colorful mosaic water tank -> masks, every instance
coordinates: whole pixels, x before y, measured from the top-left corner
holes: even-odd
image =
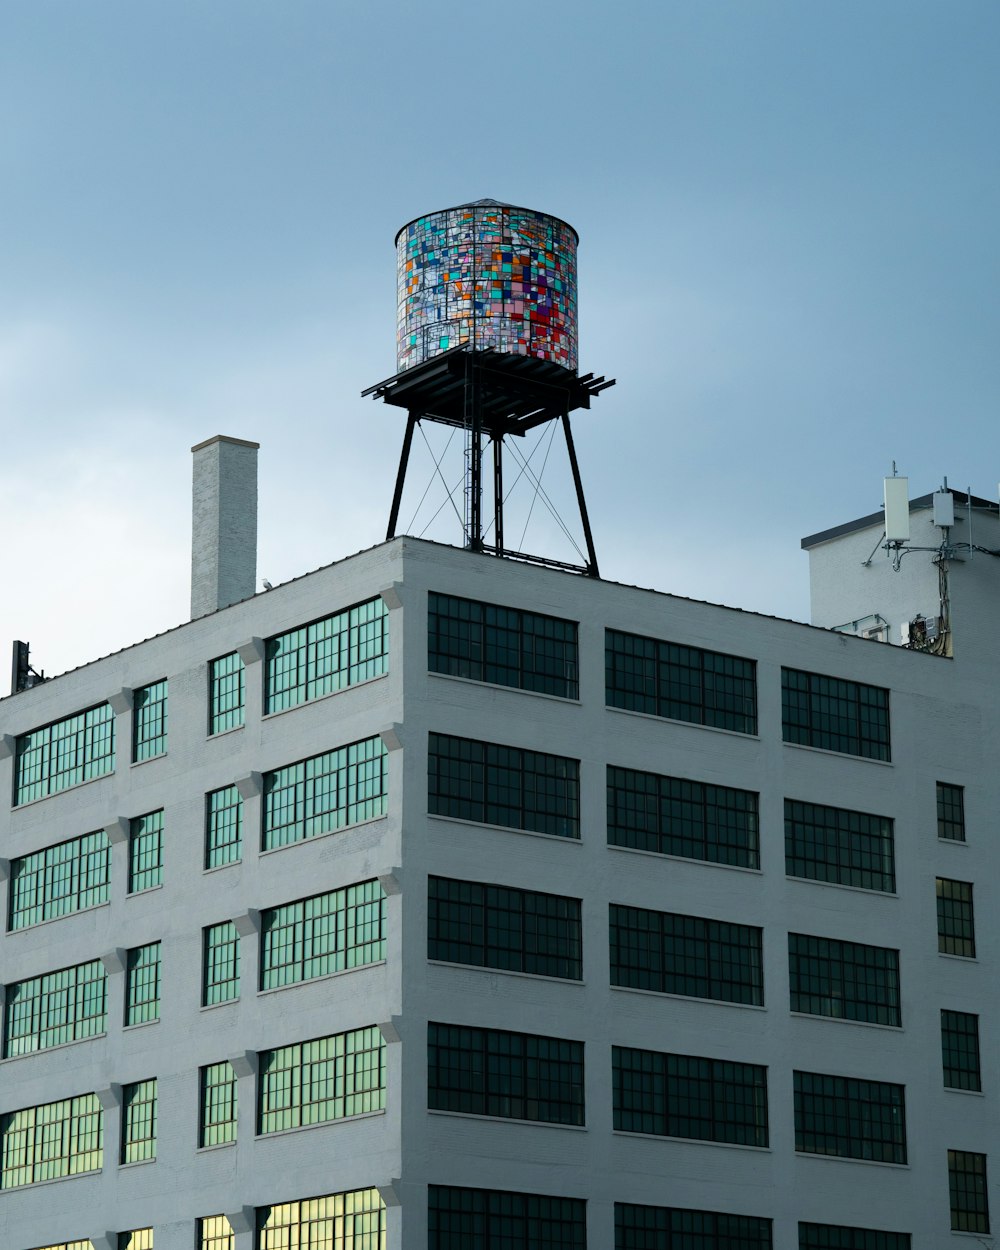
[[[461,344],[549,360],[575,373],[577,366],[577,328],[576,231],[563,220],[535,211],[486,199],[417,217],[396,235],[398,284],[397,363],[400,372]]]

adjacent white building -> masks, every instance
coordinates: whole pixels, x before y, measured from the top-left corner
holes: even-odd
[[[236,529],[235,572],[220,511],[252,507],[250,445],[222,438],[196,448],[195,620],[0,701],[3,1037],[0,1067],[0,1244],[7,1250],[466,1250],[661,1250],[900,1250],[991,1243],[988,1209],[999,1175],[997,752],[1000,748],[992,621],[1000,563],[996,505],[957,496],[956,511],[978,535],[964,554],[948,548],[948,613],[941,610],[940,533],[921,543],[922,507],[898,573],[880,543],[881,514],[810,538],[815,627],[401,537],[256,596],[249,516]],[[882,620],[889,643],[918,615],[939,623],[912,648],[851,636]],[[248,489],[228,494],[229,472]]]

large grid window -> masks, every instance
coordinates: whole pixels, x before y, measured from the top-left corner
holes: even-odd
[[[0,1116],[0,1189],[8,1189],[102,1169],[103,1157],[103,1117],[97,1094],[90,1093],[39,1106],[31,1107]]]
[[[235,784],[206,794],[206,834],[205,867],[211,869],[239,861],[242,857],[242,832],[243,800]]]
[[[936,878],[937,908],[938,948],[941,953],[973,958],[976,954],[973,905],[973,883],[948,879]]]
[[[167,709],[168,681],[164,679],[133,692],[133,762],[140,762],[165,753],[167,749]]]
[[[263,1135],[382,1110],[385,1105],[386,1069],[385,1043],[377,1025],[264,1052],[259,1056],[258,1131]]]
[[[652,639],[609,629],[606,633],[606,704],[611,706],[748,734],[757,733],[756,666],[753,660]]]
[[[758,795],[752,792],[660,775],[609,765],[607,771],[607,843],[699,860],[753,868],[759,868],[759,834]]]
[[[126,1085],[122,1089],[122,1125],[120,1162],[124,1164],[154,1160],[156,1156],[157,1114],[157,1080],[151,1079]]]
[[[586,1250],[586,1202],[579,1199],[523,1193],[430,1185],[428,1189],[428,1250],[582,1250]]]
[[[221,1214],[216,1216],[204,1217],[197,1221],[197,1250],[235,1250],[235,1236],[228,1218]]]
[[[895,891],[893,820],[887,817],[787,799],[784,799],[786,872],[791,876],[886,892]]]
[[[761,1147],[768,1146],[767,1078],[764,1066],[692,1056],[617,1047],[612,1048],[614,1129],[622,1131]]]
[[[14,804],[22,804],[53,794],[91,779],[105,775],[114,770],[114,714],[108,702],[99,705],[21,736],[16,740]]]
[[[452,962],[576,980],[582,979],[582,931],[581,900],[514,888],[431,876],[428,881],[428,958]]]
[[[982,1089],[978,1015],[947,1010],[941,1010],[942,1057],[945,1088],[978,1091]]]
[[[615,1203],[615,1250],[772,1250],[772,1223],[770,1219],[750,1216],[679,1208],[671,1208]]]
[[[429,740],[429,811],[434,814],[477,822],[579,839],[579,761],[503,745],[431,733]]]
[[[938,838],[964,842],[966,838],[964,804],[964,787],[938,781],[936,787]]]
[[[948,1162],[951,1220],[951,1230],[978,1233],[990,1233],[987,1186],[986,1155],[972,1152],[948,1150]]]
[[[583,1042],[512,1032],[435,1023],[428,1023],[428,1106],[432,1109],[525,1120],[574,1125],[584,1125],[584,1051]]]
[[[264,821],[263,850],[269,850],[336,830],[345,826],[385,815],[388,784],[387,754],[380,737],[372,737],[264,774]]]
[[[235,924],[230,920],[206,927],[203,931],[203,972],[202,1005],[207,1006],[234,1000],[239,998],[240,958],[240,939]]]
[[[198,1144],[200,1148],[232,1143],[236,1140],[238,1095],[237,1090],[237,1078],[230,1062],[227,1060],[201,1067],[199,1071],[199,1123]]]
[[[99,959],[6,986],[2,1057],[9,1058],[103,1034],[106,1028],[106,973]]]
[[[161,943],[157,942],[128,950],[126,966],[126,991],[125,1026],[151,1022],[159,1019],[160,1001],[160,981]]]
[[[907,1163],[904,1093],[902,1085],[823,1074],[794,1071],[794,1094],[796,1151],[900,1164]]]
[[[136,893],[161,885],[163,878],[163,811],[159,810],[133,819],[130,823],[129,852],[129,870],[128,889],[130,893]]]
[[[388,618],[384,600],[376,598],[266,641],[265,713],[276,712],[385,674],[388,662]]]
[[[118,1250],[154,1250],[154,1236],[152,1227],[118,1233]]]
[[[788,939],[791,1010],[808,1014],[894,1026],[901,1026],[899,971],[899,955],[897,950],[789,932]]]
[[[578,697],[578,656],[577,623],[525,611],[431,592],[429,596],[428,631],[429,669],[434,672],[574,699]]]
[[[245,669],[243,661],[236,651],[209,662],[209,704],[208,729],[209,735],[218,734],[244,725],[245,711]]]
[[[799,1250],[911,1250],[911,1237],[909,1233],[894,1232],[856,1227],[800,1222],[798,1226],[799,1238],[798,1244]]]
[[[808,672],[782,668],[783,741],[884,761],[890,761],[889,691],[883,688]]]
[[[10,929],[17,930],[109,902],[111,859],[111,846],[104,831],[100,830],[41,850],[12,862],[10,874]]]
[[[93,1243],[88,1239],[71,1241],[39,1248],[39,1250],[93,1250]]]
[[[256,1213],[257,1231],[256,1250],[373,1250],[385,1250],[385,1208],[377,1189],[371,1188],[259,1208]]]
[[[611,985],[751,1005],[763,1005],[762,929],[699,917],[610,904],[610,949]]]
[[[385,958],[385,899],[378,880],[371,880],[263,911],[261,917],[261,955],[260,988],[268,990],[374,963]]]

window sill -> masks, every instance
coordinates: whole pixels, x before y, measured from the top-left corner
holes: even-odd
[[[91,785],[114,776],[115,769],[110,769],[109,771],[73,784],[58,790],[21,803],[13,803],[11,809],[13,814],[21,810],[57,797],[63,794],[79,790],[83,787]]]
[[[427,816],[428,820],[445,822],[463,826],[491,831],[497,830],[527,836],[544,838],[558,843],[581,846],[582,841],[579,835],[571,836],[555,834],[509,826],[496,825],[428,812]]]
[[[900,1170],[910,1170],[910,1165],[906,1163],[896,1163],[889,1161],[865,1159],[826,1153],[818,1153],[796,1150],[795,1152],[796,1158],[806,1158],[853,1165],[870,1166]]]
[[[123,1032],[129,1032],[154,1026],[160,1023],[160,1019],[156,1018],[155,1020],[143,1021],[132,1024],[123,1025]]]
[[[106,1039],[108,1035],[106,1029],[100,1033],[96,1033],[84,1038],[75,1039],[71,1041],[60,1043],[54,1046],[42,1047],[16,1055],[9,1055],[0,1060],[0,1066],[19,1060],[64,1050],[68,1047],[80,1045],[90,1041]]]
[[[560,704],[580,707],[582,703],[579,697],[563,696],[543,691],[537,691],[518,686],[490,682],[432,670],[428,670],[428,677],[464,684],[479,689],[483,688],[495,691],[503,691],[553,701]]]
[[[892,760],[881,760],[871,757],[833,750],[829,748],[812,747],[807,744],[783,741],[782,745],[787,749],[798,750],[845,760],[852,760],[867,764],[873,764],[884,767],[894,767]]]
[[[54,1177],[38,1181],[30,1181],[20,1185],[6,1187],[2,1190],[4,1194],[38,1188],[45,1186],[62,1183],[79,1179],[96,1177],[102,1174],[103,1170],[103,1166],[58,1177]]]
[[[583,986],[587,983],[582,979],[559,977],[541,973],[532,973],[514,969],[499,968],[478,964],[471,964],[455,961],[435,959],[428,957],[428,964],[432,966],[443,967],[459,970],[469,970],[524,979],[534,982],[554,983],[570,986]]]
[[[938,955],[942,958],[959,961],[963,963],[970,964],[979,963],[978,956],[966,956],[955,953],[942,951],[938,950]]]
[[[305,978],[284,985],[265,988],[261,988],[256,991],[257,997],[262,997],[320,982],[325,982],[348,975],[378,967],[386,967],[387,960],[383,958],[372,962],[343,969],[313,977]]]
[[[662,1134],[646,1133],[628,1130],[612,1129],[613,1136],[648,1141],[655,1141],[667,1143],[681,1143],[685,1145],[696,1145],[734,1150],[745,1150],[757,1153],[772,1153],[772,1148],[768,1146],[760,1146],[738,1143],[722,1142],[697,1138],[687,1138]]]
[[[679,855],[667,852],[661,852],[644,848],[624,846],[616,843],[607,842],[608,850],[679,863],[698,865],[711,868],[719,868],[754,875],[759,877],[763,875],[763,869],[711,860]]]
[[[110,906],[110,900],[98,903],[69,912],[59,916],[15,928],[7,928],[4,935],[9,938],[21,933],[28,933],[44,925],[54,924],[78,915],[84,914],[101,908]]]
[[[352,690],[358,689],[385,679],[388,675],[388,670],[374,677],[368,678],[363,681],[346,685],[322,695],[304,699],[287,707],[263,713],[260,722],[265,723],[273,718],[282,716],[308,706],[317,704]]]
[[[754,1010],[760,1012],[765,1012],[769,1009],[763,1004],[744,1003],[722,999],[708,998],[691,995],[685,995],[674,992],[649,989],[638,987],[616,985],[612,981],[610,988],[614,991],[676,1001],[691,1002],[715,1006],[745,1010]]]
[[[512,1124],[537,1128],[554,1129],[585,1133],[589,1130],[586,1125],[578,1125],[549,1121],[487,1115],[468,1112],[452,1111],[445,1109],[427,1108],[428,1115],[499,1124]]]
[[[119,1163],[118,1167],[119,1171],[128,1170],[145,1166],[156,1163],[156,1157],[148,1159],[136,1160],[125,1163]]]
[[[338,835],[371,824],[388,819],[388,813],[354,822],[320,833],[266,849],[260,849],[259,854],[261,858],[317,842],[325,838]]]
[[[373,1119],[385,1116],[385,1108],[374,1111],[360,1113],[349,1116],[337,1117],[307,1125],[265,1133],[255,1133],[254,1140],[259,1142],[292,1135],[346,1123],[355,1123],[362,1120]]]
[[[732,730],[695,721],[691,721],[663,716],[654,713],[619,707],[605,704],[607,711],[626,716],[639,718],[644,720],[708,731],[740,740],[761,741],[761,736],[759,732],[750,733],[737,730]]]
[[[224,1000],[216,1003],[206,1004],[202,1004],[199,1009],[200,1012],[207,1012],[230,1006],[240,1001],[240,997],[238,996],[233,998]]]
[[[164,750],[141,760],[133,760],[129,766],[131,770],[167,757],[169,753],[167,750]]]
[[[856,886],[817,878],[799,877],[786,874],[786,880],[817,886],[862,894],[871,897],[898,899],[899,895],[897,891],[886,891],[871,887]]]
[[[239,859],[235,859],[222,864],[209,867],[204,867],[202,871],[204,875],[219,872],[229,868],[240,865],[242,862],[242,855]]]
[[[985,1093],[981,1090],[964,1089],[945,1085],[944,1089],[946,1093],[967,1096],[971,1096],[975,1098],[985,1098]],[[960,1230],[952,1230],[955,1231],[962,1231]]]
[[[209,731],[206,735],[206,741],[210,742],[241,731],[246,728],[245,724],[236,725],[214,732]]]
[[[232,1140],[227,1142],[218,1143],[206,1146],[201,1146],[196,1148],[196,1154],[205,1154],[228,1149],[234,1147],[237,1143],[235,1135]]]
[[[164,889],[162,881],[158,884],[146,887],[140,890],[130,890],[126,895],[126,899],[131,899]]]
[[[966,848],[968,848],[970,844],[964,839],[950,838],[946,838],[939,835],[938,839],[939,843],[952,846],[960,846]],[[961,1234],[965,1236],[969,1234]]]
[[[872,1021],[856,1020],[844,1017],[802,1011],[790,1010],[790,1016],[795,1019],[812,1020],[820,1022],[832,1022],[838,1024],[861,1026],[865,1028],[882,1030],[892,1033],[902,1033],[904,1030],[902,1025],[890,1025]]]

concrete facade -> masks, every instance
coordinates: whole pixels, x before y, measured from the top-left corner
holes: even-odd
[[[388,1250],[426,1250],[428,1185],[448,1185],[584,1198],[588,1246],[613,1247],[615,1202],[744,1214],[771,1219],[775,1250],[798,1247],[798,1221],[910,1232],[914,1250],[951,1245],[948,1149],[987,1155],[991,1198],[997,1211],[1000,1008],[993,982],[1000,943],[996,817],[1000,719],[983,650],[957,647],[953,659],[883,646],[819,628],[400,538],[0,701],[1,854],[6,861],[162,807],[165,829],[163,887],[129,896],[126,844],[113,845],[110,903],[0,936],[1,979],[7,985],[96,956],[162,941],[162,1006],[157,1023],[122,1028],[123,974],[110,973],[106,1035],[0,1062],[0,1114],[86,1092],[109,1090],[102,1171],[0,1193],[0,1246],[21,1250],[152,1226],[157,1250],[192,1250],[197,1218],[376,1185],[385,1200]],[[240,1078],[237,1143],[197,1150],[198,1066],[373,1023],[386,1026],[388,1069],[385,1112],[262,1137],[255,1134],[253,1071]],[[586,1122],[584,1128],[427,1110],[427,1023],[434,1020],[584,1041]],[[427,879],[429,874],[541,891],[582,900],[583,978],[579,982],[427,960]],[[755,1148],[613,1130],[611,1046],[627,1046],[766,1066],[769,1145]],[[579,841],[428,814],[428,735],[434,731],[579,759],[581,823]],[[609,974],[608,907],[616,903],[763,928],[763,1007],[612,987]],[[752,870],[607,845],[606,766],[615,765],[760,793],[760,868]],[[559,698],[427,671],[428,594],[433,591],[579,623],[580,698]],[[755,660],[759,731],[748,735],[607,707],[604,681],[606,628]],[[254,911],[377,876],[387,884],[387,949],[384,963],[274,991],[257,992]],[[387,815],[263,854],[259,850],[260,810],[254,775],[381,732],[389,754]],[[118,712],[115,772],[32,803],[11,807],[17,739],[35,729],[166,676],[169,684],[169,750],[157,758],[130,765],[131,711]],[[262,650],[256,642],[381,594],[390,610],[387,675],[275,714],[262,715]],[[795,1151],[794,1069],[905,1085],[907,1164],[885,1164]],[[790,1012],[787,935],[792,931],[899,950],[902,1027],[890,1027]],[[889,893],[793,878],[785,873],[784,798],[889,816],[895,823],[896,890]],[[782,666],[890,689],[892,762],[881,762],[782,741]],[[160,1118],[156,1161],[119,1166],[114,1087],[157,1076]],[[202,928],[244,916],[240,1000],[201,1008]],[[978,1014],[983,1048],[983,1094],[943,1088],[940,1010]],[[245,795],[243,861],[203,871],[206,793],[238,781]],[[245,727],[207,736],[207,664],[238,648],[247,662]],[[975,883],[976,959],[938,953],[935,877]],[[964,787],[967,841],[938,838],[935,782]],[[236,1250],[252,1250],[252,1224],[234,1219]],[[0,908],[9,915],[9,881],[2,882]]]

